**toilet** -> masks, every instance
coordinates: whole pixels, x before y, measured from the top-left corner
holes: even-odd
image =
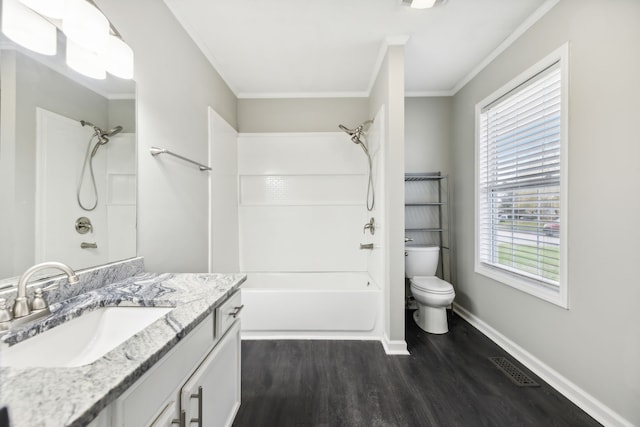
[[[417,325],[426,332],[434,334],[443,334],[448,332],[446,309],[454,300],[455,292],[451,284],[435,276],[440,253],[440,248],[436,246],[409,246],[405,248],[406,253],[405,262],[405,276],[410,279],[410,289],[419,308],[414,312],[413,317]]]

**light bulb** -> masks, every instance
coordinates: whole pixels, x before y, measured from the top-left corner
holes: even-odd
[[[66,61],[68,66],[78,72],[86,76],[97,79],[106,79],[106,70],[104,54],[87,49],[70,39],[67,39],[66,48]]]
[[[55,55],[57,48],[57,38],[56,27],[45,19],[32,10],[25,6],[17,0],[2,0],[2,32],[13,41],[24,47],[36,52],[47,55]]]
[[[62,20],[62,29],[67,38],[72,40],[77,44],[87,49],[99,52],[105,52],[110,32],[109,22],[99,9],[89,3],[85,0],[66,0],[65,14]]]
[[[436,2],[436,0],[412,0],[411,4],[411,8],[422,9],[429,8],[433,7]]]
[[[20,0],[22,3],[38,13],[53,19],[62,19],[64,14],[65,8],[65,0]]]
[[[121,39],[115,36],[110,36],[109,39],[107,49],[107,62],[106,66],[109,73],[124,79],[129,79],[133,78],[134,65],[132,49]]]

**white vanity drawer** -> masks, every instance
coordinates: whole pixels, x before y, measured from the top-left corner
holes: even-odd
[[[240,316],[240,312],[244,306],[241,303],[241,292],[237,289],[234,294],[230,297],[220,306],[216,310],[216,338],[220,338]]]
[[[198,366],[213,346],[214,323],[212,314],[210,315],[180,341],[159,361],[150,369],[116,401],[116,421],[112,426],[125,427],[136,427],[147,426],[157,418],[160,411],[164,406],[161,402],[168,402],[176,398],[175,392],[181,383],[192,374],[194,367]]]

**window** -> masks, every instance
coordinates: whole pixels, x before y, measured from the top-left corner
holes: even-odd
[[[477,272],[563,307],[567,307],[566,250],[564,242],[566,233],[566,125],[567,47],[564,46],[476,106],[477,129],[476,142],[476,238],[475,263]]]

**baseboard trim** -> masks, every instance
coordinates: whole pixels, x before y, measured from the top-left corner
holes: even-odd
[[[346,334],[317,333],[311,332],[283,332],[275,333],[272,331],[241,331],[241,340],[344,340],[367,341],[381,341],[380,336],[356,334],[352,335]]]
[[[410,354],[407,349],[407,345],[405,340],[390,340],[385,333],[380,341],[387,355],[408,355]]]
[[[379,341],[382,345],[387,355],[409,355],[407,348],[406,340],[389,340],[386,334],[381,337],[373,335],[366,335],[332,334],[313,332],[308,332],[303,333],[297,332],[288,332],[274,333],[271,331],[241,331],[241,339],[249,341],[252,340],[345,340],[368,341]]]
[[[454,311],[473,326],[546,382],[596,420],[605,426],[633,427],[633,424],[618,414],[610,408],[543,362],[473,314],[454,302]]]

